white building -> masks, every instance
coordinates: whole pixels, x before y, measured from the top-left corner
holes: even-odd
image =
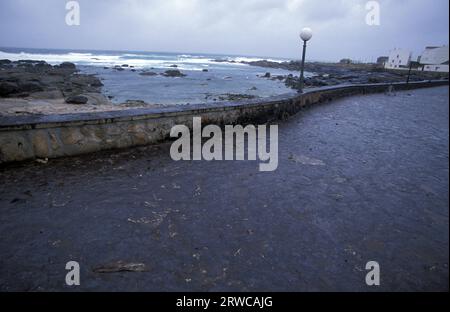
[[[385,65],[385,68],[390,69],[401,69],[408,68],[410,61],[411,61],[412,53],[409,51],[404,50],[400,49],[395,49],[390,52],[388,60]]]
[[[423,71],[447,72],[449,72],[449,46],[443,46],[441,47],[427,47],[420,58],[420,63],[423,67]]]

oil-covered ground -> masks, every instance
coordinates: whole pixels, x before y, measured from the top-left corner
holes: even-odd
[[[448,291],[449,219],[449,123],[448,86],[400,93],[352,97],[310,108],[279,125],[279,168],[273,172],[259,172],[255,161],[175,162],[169,156],[170,143],[155,146],[51,160],[47,164],[29,163],[0,168],[0,291],[83,290],[114,291]],[[81,286],[73,287],[65,286],[66,263],[73,260],[81,265]],[[367,287],[365,264],[377,260],[381,269],[381,286]]]

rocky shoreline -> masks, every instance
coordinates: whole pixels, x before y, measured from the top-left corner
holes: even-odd
[[[0,60],[0,115],[43,114],[103,111],[121,110],[131,108],[158,107],[162,105],[144,103],[143,101],[129,101],[119,104],[113,104],[102,92],[103,83],[95,75],[81,74],[74,63],[64,62],[58,65],[50,65],[44,61],[28,60],[11,61],[7,60]]]
[[[50,65],[44,61],[26,60],[13,61],[7,60],[0,60],[0,115],[11,114],[43,114],[119,110],[130,108],[159,107],[167,105],[151,104],[137,100],[126,100],[122,103],[112,103],[112,96],[108,97],[102,93],[103,82],[94,74],[80,73],[75,64],[69,62],[65,62],[58,65]],[[305,88],[350,84],[405,82],[409,71],[387,71],[374,64],[343,64],[321,63],[306,63],[305,70],[314,75],[305,79]],[[275,62],[262,60],[249,62],[241,61],[240,63],[267,69],[267,73],[257,76],[263,79],[281,82],[293,90],[297,90],[299,83],[298,73],[300,69],[300,62]],[[141,76],[161,76],[169,78],[182,78],[188,75],[179,70],[176,65],[162,72],[157,72],[145,69],[141,70],[125,64],[120,66],[104,68],[122,72],[126,70],[132,71]],[[258,95],[246,93],[205,93],[204,101],[237,101],[246,100],[259,97]],[[415,81],[437,79],[448,79],[448,74],[429,73],[413,71],[410,77],[410,81]],[[282,75],[270,73],[270,69],[291,71],[292,74]],[[218,62],[237,62],[225,60],[214,60]],[[254,87],[248,90],[258,90]]]
[[[315,74],[311,77],[305,78],[305,87],[315,87],[332,86],[342,84],[353,84],[384,83],[405,82],[408,75],[408,70],[388,71],[376,64],[350,64],[332,63],[313,62],[305,64],[305,71]],[[278,69],[299,72],[301,67],[300,61],[280,62],[276,62],[264,60],[258,61],[242,61],[238,63],[270,69]],[[259,77],[284,82],[287,87],[297,90],[299,85],[299,75],[292,74],[286,75],[272,75],[269,71],[266,74]],[[416,71],[412,71],[410,77],[410,81],[417,81],[437,79],[448,79],[448,73],[435,73]],[[220,59],[213,61],[220,62],[227,62],[236,63],[235,61],[231,61]]]
[[[57,99],[63,99],[69,104],[107,104],[108,100],[101,94],[102,83],[98,78],[93,75],[80,74],[73,63],[66,62],[53,66],[43,61],[24,60],[18,61],[0,60],[0,97],[7,98]]]
[[[80,73],[75,64],[69,62],[65,62],[58,65],[50,65],[44,61],[30,60],[9,61],[11,60],[0,60],[0,115],[46,114],[101,111],[110,110],[120,110],[130,108],[159,107],[167,105],[149,104],[140,100],[128,100],[122,103],[112,103],[112,97],[104,95],[102,91],[103,83],[96,75]],[[121,72],[128,70],[132,71],[141,76],[163,76],[169,78],[180,78],[188,76],[179,70],[176,65],[162,72],[156,72],[149,70],[138,70],[127,64],[103,68]],[[232,93],[211,94],[207,93],[204,100],[219,101],[238,101],[256,98],[256,95]],[[202,72],[209,72],[205,68]]]

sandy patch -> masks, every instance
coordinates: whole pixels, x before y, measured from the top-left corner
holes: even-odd
[[[0,98],[0,116],[9,116],[32,115],[36,114],[43,115],[65,114],[76,113],[94,112],[117,111],[125,110],[133,108],[150,108],[161,107],[161,105],[135,103],[113,104],[112,103],[90,104],[90,103],[81,105],[67,104],[64,99],[46,99],[24,98]]]

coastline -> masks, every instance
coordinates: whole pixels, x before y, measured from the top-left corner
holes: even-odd
[[[119,111],[134,108],[158,108],[181,104],[170,100],[170,96],[184,97],[184,92],[191,92],[189,96],[201,91],[188,90],[199,83],[204,93],[199,93],[193,103],[187,101],[183,105],[202,103],[210,105],[217,102],[229,101],[234,102],[268,98],[259,94],[265,90],[253,86],[240,92],[213,92],[211,84],[221,85],[230,84],[238,85],[250,77],[228,76],[221,77],[210,67],[205,67],[198,72],[183,70],[183,65],[165,63],[165,68],[144,67],[140,68],[127,64],[99,67],[79,66],[68,61],[52,65],[42,60],[22,60],[12,61],[5,59],[0,61],[0,116],[43,115]],[[309,74],[305,79],[305,89],[334,86],[349,84],[356,85],[378,83],[397,83],[406,81],[408,71],[388,71],[375,64],[346,64],[314,62],[304,64]],[[296,61],[283,62],[270,60],[230,59],[212,59],[207,62],[234,64],[257,70],[248,74],[254,75],[252,84],[259,82],[269,85],[285,84],[285,90],[274,95],[278,95],[297,92],[299,83],[298,72],[300,68],[300,62]],[[418,81],[448,79],[448,74],[413,71],[410,77],[411,82]],[[148,100],[152,96],[159,93],[168,97],[165,104],[159,104]],[[143,84],[139,93],[135,94],[132,87],[136,82]],[[138,96],[147,92],[151,93],[147,101]],[[120,95],[117,100],[112,93]],[[90,55],[90,59],[98,60]],[[285,72],[280,74],[279,69]]]
[[[161,107],[161,105],[149,104],[142,101],[127,101],[123,103],[115,104],[106,96],[102,92],[103,84],[97,76],[81,73],[74,63],[66,62],[52,66],[44,61],[22,60],[18,61],[0,60],[0,116],[36,115],[44,115],[104,111],[115,111],[128,109],[132,107],[139,108],[148,108]]]

